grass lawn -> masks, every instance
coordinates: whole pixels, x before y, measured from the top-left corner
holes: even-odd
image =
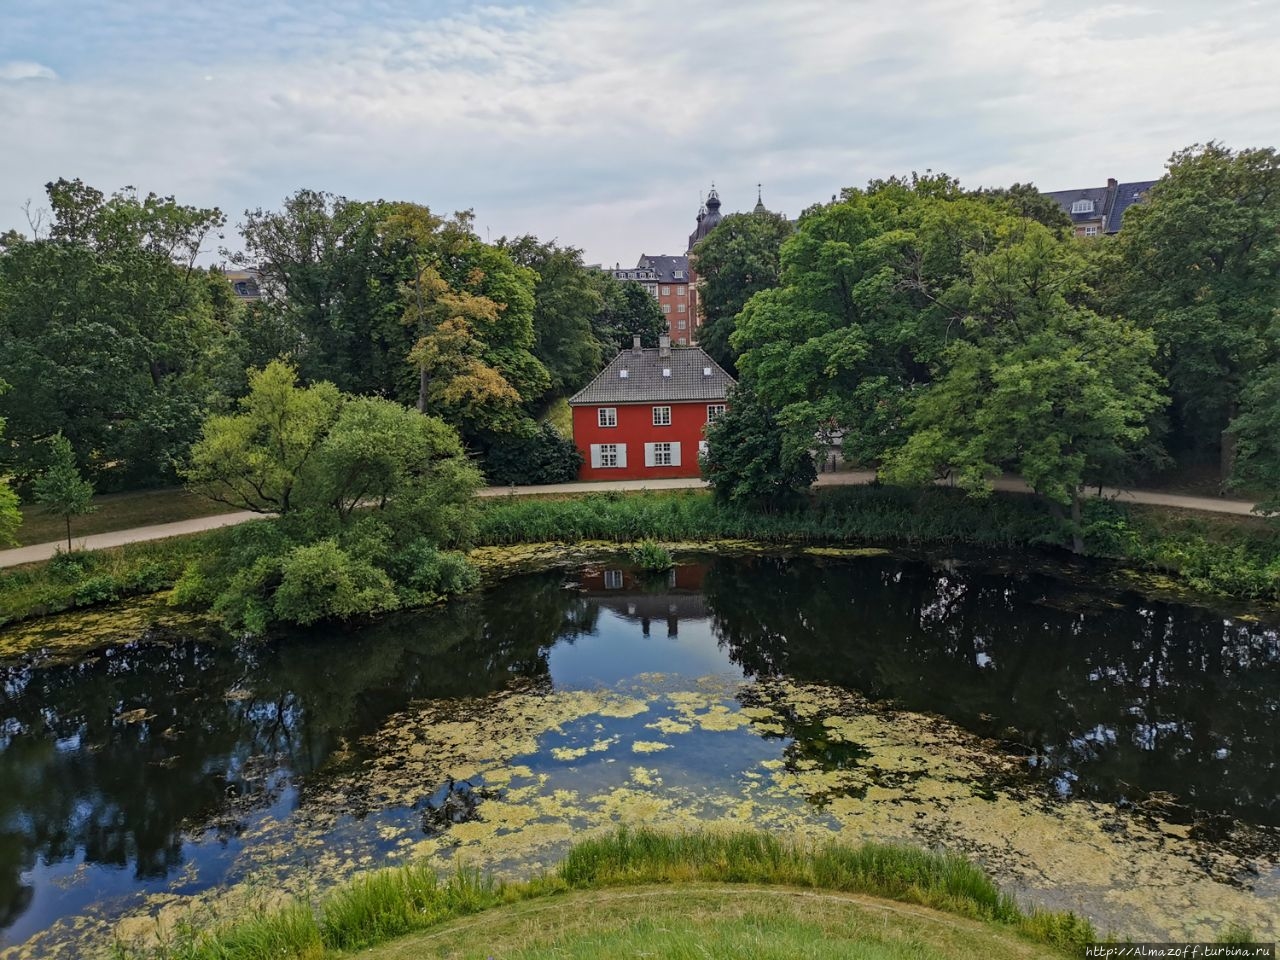
[[[573,434],[572,410],[568,403],[566,398],[560,397],[555,399],[539,417],[539,421],[551,423],[561,435],[567,438],[571,438]]]
[[[982,960],[1068,956],[1051,948],[981,922],[917,906],[840,893],[782,887],[700,884],[679,886],[646,886],[580,892],[502,907],[449,923],[424,934],[409,935],[360,954],[367,960],[415,960],[422,957],[521,960],[595,960],[602,957],[642,957],[687,960],[728,957],[752,960]]]
[[[94,513],[72,519],[72,534],[74,538],[143,526],[173,522],[235,511],[233,507],[213,502],[180,488],[103,495],[93,498],[96,509]],[[16,534],[20,546],[65,540],[66,530],[64,520],[38,504],[22,505],[23,522]]]

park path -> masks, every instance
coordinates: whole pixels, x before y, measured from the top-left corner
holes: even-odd
[[[197,533],[233,525],[260,518],[261,514],[250,512],[236,512],[92,535],[72,539],[77,549],[94,550]],[[704,489],[707,483],[698,478],[575,482],[549,485],[516,487],[512,486],[482,488],[478,495],[484,497],[570,494],[592,492],[686,489]],[[1254,506],[1251,502],[1146,491],[1103,488],[1101,495],[1126,503],[1134,503],[1233,515],[1251,515]],[[64,540],[0,551],[0,569],[47,560],[66,545]],[[846,471],[820,474],[817,486],[860,485],[870,483],[876,475],[871,471]],[[1012,492],[1028,492],[1027,484],[1016,478],[1005,478],[995,482],[995,489]]]

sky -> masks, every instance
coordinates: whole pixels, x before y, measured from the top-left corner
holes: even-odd
[[[1174,149],[1214,139],[1236,147],[1280,144],[1280,4],[1270,0],[1148,0],[1143,4],[1077,0],[556,0],[479,6],[450,0],[0,0],[0,230],[28,227],[24,204],[40,210],[47,180],[78,177],[106,192],[129,185],[228,213],[227,245],[246,208],[273,208],[302,186],[362,199],[412,200],[444,213],[473,208],[482,237],[531,233],[584,249],[588,262],[633,264],[641,253],[683,253],[702,193],[714,182],[728,212],[751,209],[761,182],[767,207],[789,214],[873,178],[930,169],[958,176],[967,187],[1031,181],[1046,191],[1155,178]]]

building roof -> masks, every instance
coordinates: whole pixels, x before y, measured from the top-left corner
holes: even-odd
[[[736,382],[698,346],[676,346],[669,348],[669,356],[663,357],[661,348],[624,348],[591,382],[568,401],[571,405],[582,404],[705,401],[720,401],[726,399],[728,391]],[[670,371],[668,376],[663,375],[664,370]]]
[[[641,254],[636,269],[652,271],[659,283],[690,283],[689,258],[684,255],[675,256],[669,255],[649,255]]]
[[[1047,192],[1045,195],[1057,201],[1075,224],[1100,220],[1106,233],[1119,232],[1125,210],[1139,200],[1158,181],[1141,181],[1118,184],[1113,178],[1103,187]],[[1072,208],[1076,200],[1092,200],[1094,204],[1093,211],[1086,213],[1073,213]]]
[[[694,231],[690,234],[687,248],[690,252],[696,244],[705,237],[721,222],[722,218],[720,211],[721,202],[713,183],[704,205],[700,208],[697,218],[697,224]]]
[[[1079,223],[1104,219],[1107,210],[1109,187],[1103,187],[1047,192],[1046,196],[1050,197],[1059,203],[1074,223]],[[1074,213],[1072,207],[1079,200],[1091,200],[1093,204],[1091,211],[1081,213]]]
[[[1122,219],[1126,210],[1135,203],[1140,201],[1145,194],[1157,181],[1152,180],[1117,184],[1115,198],[1108,216],[1106,231],[1110,233],[1118,232],[1121,227]]]

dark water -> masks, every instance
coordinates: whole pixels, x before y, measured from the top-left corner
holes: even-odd
[[[521,679],[560,689],[604,687],[646,673],[825,681],[910,709],[937,713],[1026,755],[1029,777],[1045,791],[1124,803],[1163,790],[1193,812],[1280,826],[1280,638],[1275,624],[1235,618],[1204,608],[1098,591],[1025,571],[880,557],[849,560],[768,557],[702,559],[657,580],[601,568],[581,577],[552,572],[515,578],[480,596],[428,614],[394,618],[356,632],[317,632],[264,646],[163,634],[100,650],[76,663],[0,663],[0,944],[21,942],[60,918],[150,889],[189,893],[228,880],[248,825],[265,816],[285,818],[332,768],[360,761],[360,739],[415,700],[483,695]],[[449,829],[451,812],[484,800],[453,784],[427,800],[424,833]],[[787,746],[833,766],[857,759],[833,753],[818,731],[788,730]],[[732,749],[777,754],[784,745],[743,733]],[[364,843],[358,815],[343,826],[348,837]]]

